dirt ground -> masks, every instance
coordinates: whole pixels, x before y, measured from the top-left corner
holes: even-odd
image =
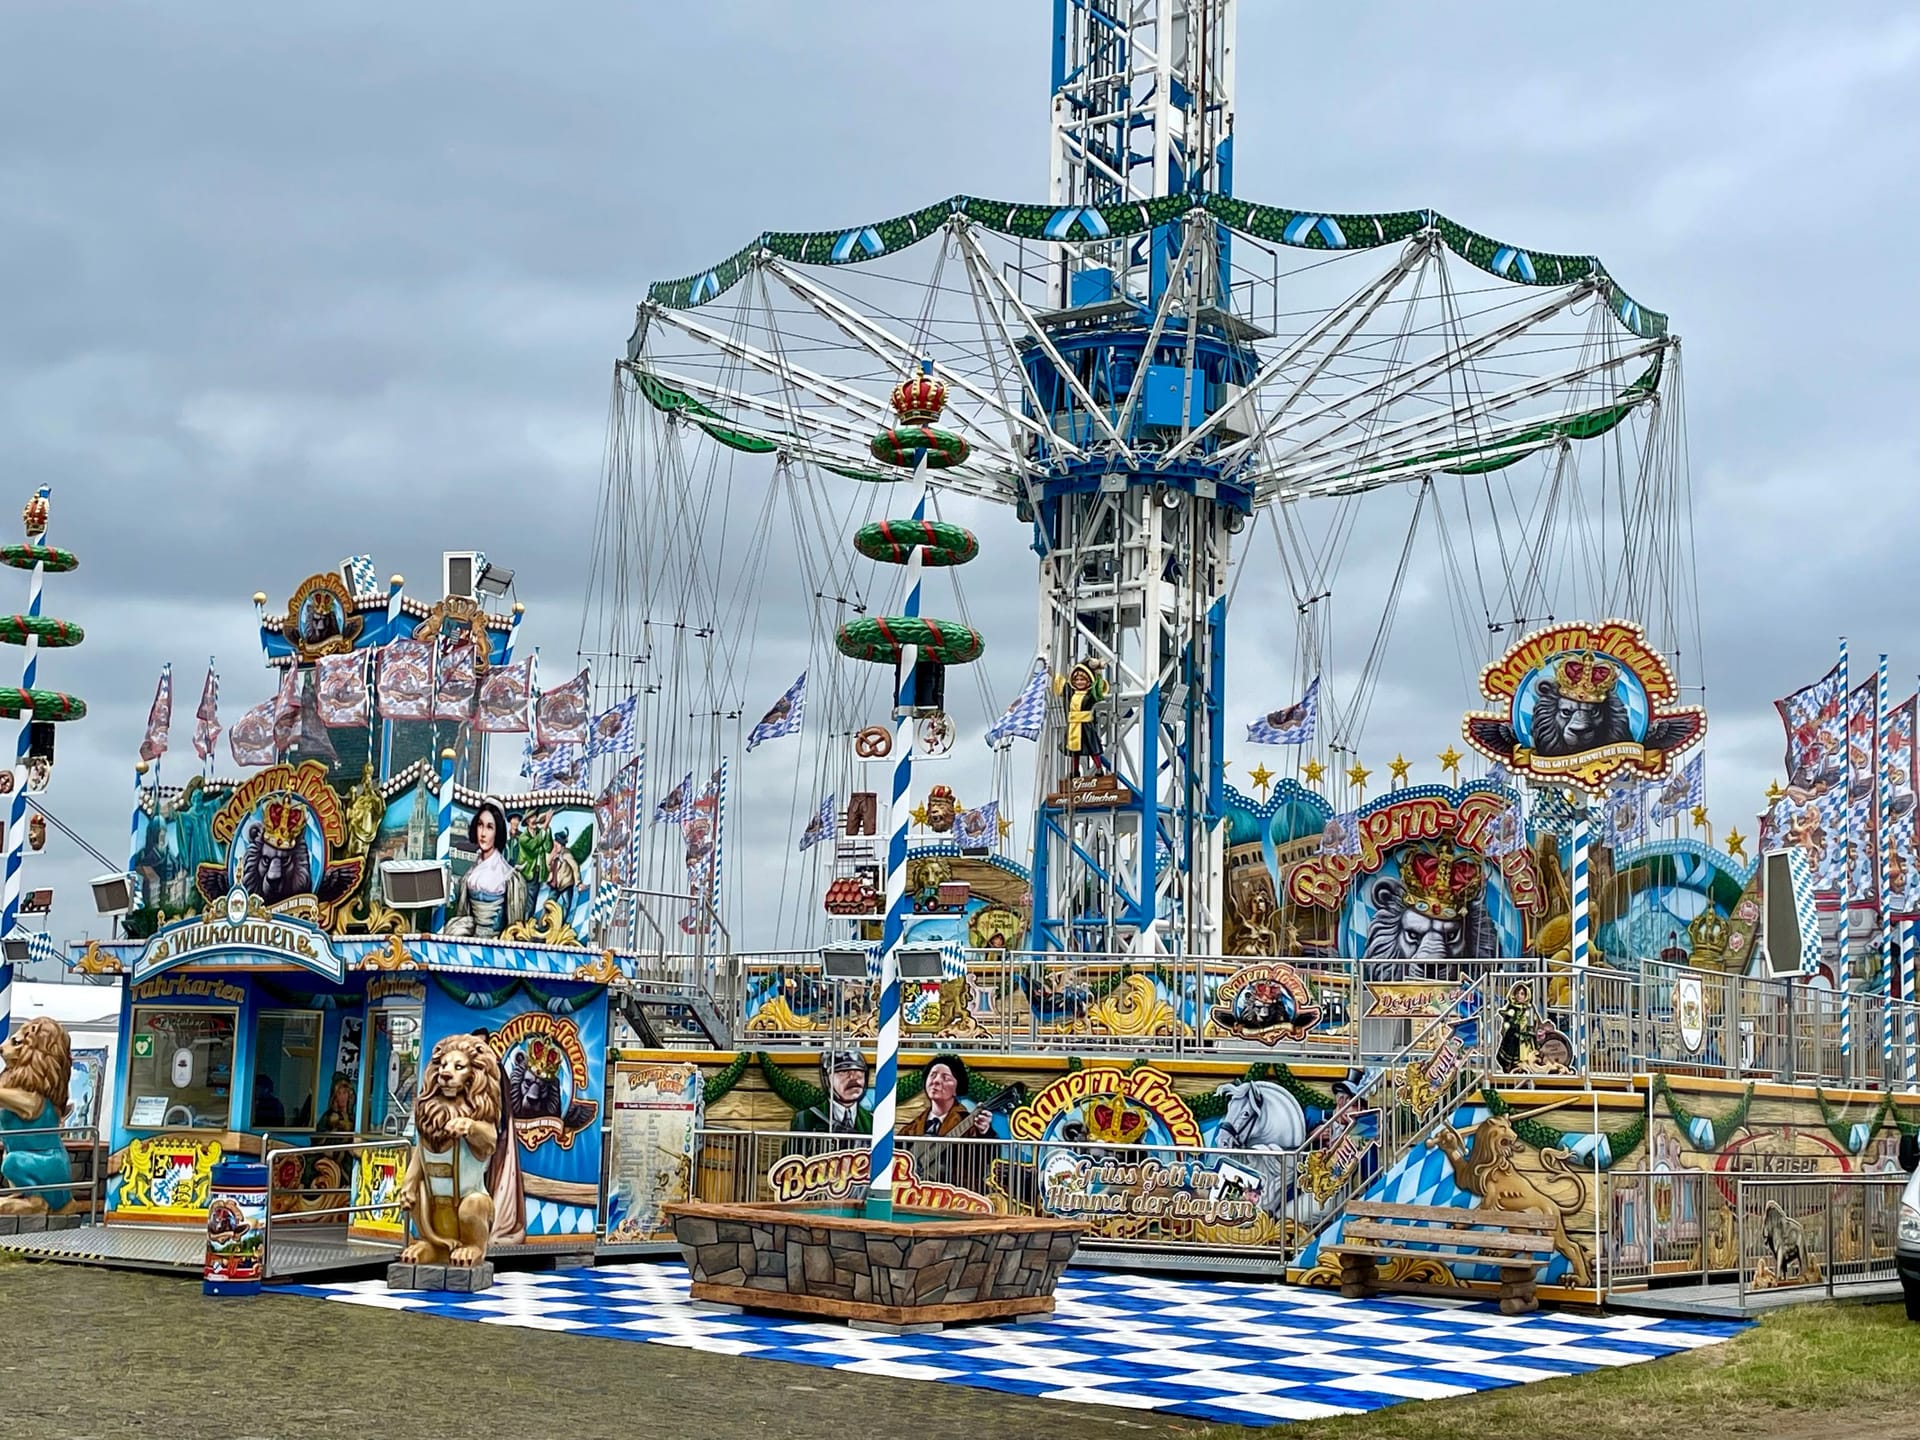
[[[523,1329],[436,1320],[364,1307],[273,1297],[209,1299],[192,1280],[68,1265],[0,1263],[0,1388],[0,1437],[11,1440],[119,1440],[138,1435],[178,1440],[340,1440],[379,1435],[401,1440],[468,1440],[484,1434],[541,1437],[657,1436],[674,1440],[729,1440],[762,1435],[817,1440],[896,1435],[918,1440],[981,1440],[987,1436],[1045,1436],[1049,1440],[1196,1435],[1200,1424],[950,1386]]]
[[[336,1440],[374,1434],[402,1440],[468,1440],[477,1433],[537,1437],[660,1436],[675,1440],[734,1440],[763,1434],[793,1440],[855,1440],[888,1435],[917,1440],[1181,1436],[1209,1440],[1263,1434],[1311,1440],[1465,1440],[1555,1440],[1684,1435],[1689,1440],[1909,1440],[1920,1428],[1920,1326],[1907,1326],[1897,1306],[1808,1306],[1779,1314],[1729,1344],[1640,1366],[1446,1401],[1395,1406],[1370,1415],[1256,1432],[1127,1410],[1045,1402],[979,1390],[516,1328],[458,1323],[363,1307],[272,1297],[213,1301],[190,1279],[0,1260],[0,1436],[8,1440],[124,1440],[131,1434],[182,1440]]]

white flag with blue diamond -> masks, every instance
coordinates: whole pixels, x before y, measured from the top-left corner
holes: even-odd
[[[804,670],[782,696],[754,727],[747,738],[746,749],[749,753],[761,742],[798,732],[801,728],[804,710],[806,674]]]

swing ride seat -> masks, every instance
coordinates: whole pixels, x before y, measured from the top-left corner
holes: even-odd
[[[1398,1270],[1409,1276],[1430,1272],[1419,1262],[1485,1264],[1500,1271],[1499,1307],[1503,1314],[1517,1315],[1537,1310],[1536,1283],[1554,1255],[1554,1218],[1542,1211],[1492,1212],[1481,1209],[1358,1201],[1348,1204],[1340,1240],[1324,1250],[1339,1260],[1341,1295],[1359,1299],[1377,1291],[1460,1296],[1460,1286],[1381,1274],[1380,1261],[1403,1261]]]

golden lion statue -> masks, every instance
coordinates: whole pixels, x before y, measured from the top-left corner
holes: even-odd
[[[1522,1147],[1510,1117],[1490,1116],[1474,1127],[1471,1150],[1465,1148],[1461,1135],[1449,1125],[1442,1125],[1435,1135],[1435,1145],[1448,1157],[1458,1188],[1480,1199],[1483,1210],[1513,1212],[1539,1211],[1552,1218],[1554,1249],[1570,1261],[1569,1284],[1578,1288],[1592,1284],[1592,1262],[1586,1250],[1567,1232],[1565,1221],[1586,1209],[1586,1187],[1580,1174],[1568,1167],[1566,1150],[1540,1150],[1539,1157],[1544,1176],[1537,1178],[1516,1168],[1515,1159]]]
[[[71,1048],[67,1034],[57,1022],[44,1016],[25,1020],[0,1045],[0,1148],[0,1215],[39,1215],[65,1209],[71,1201],[72,1168],[61,1132],[69,1098]],[[25,1193],[5,1194],[6,1187],[23,1187]]]
[[[415,1111],[416,1135],[402,1187],[418,1238],[399,1257],[405,1263],[477,1265],[484,1260],[493,1234],[494,1200],[488,1180],[488,1164],[501,1138],[502,1082],[499,1060],[483,1036],[465,1033],[446,1036],[435,1045],[421,1080]]]

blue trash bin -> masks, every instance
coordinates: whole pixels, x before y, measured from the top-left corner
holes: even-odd
[[[257,1294],[261,1290],[269,1171],[263,1163],[230,1159],[214,1165],[211,1174],[206,1247],[203,1270],[203,1293],[222,1296]]]

